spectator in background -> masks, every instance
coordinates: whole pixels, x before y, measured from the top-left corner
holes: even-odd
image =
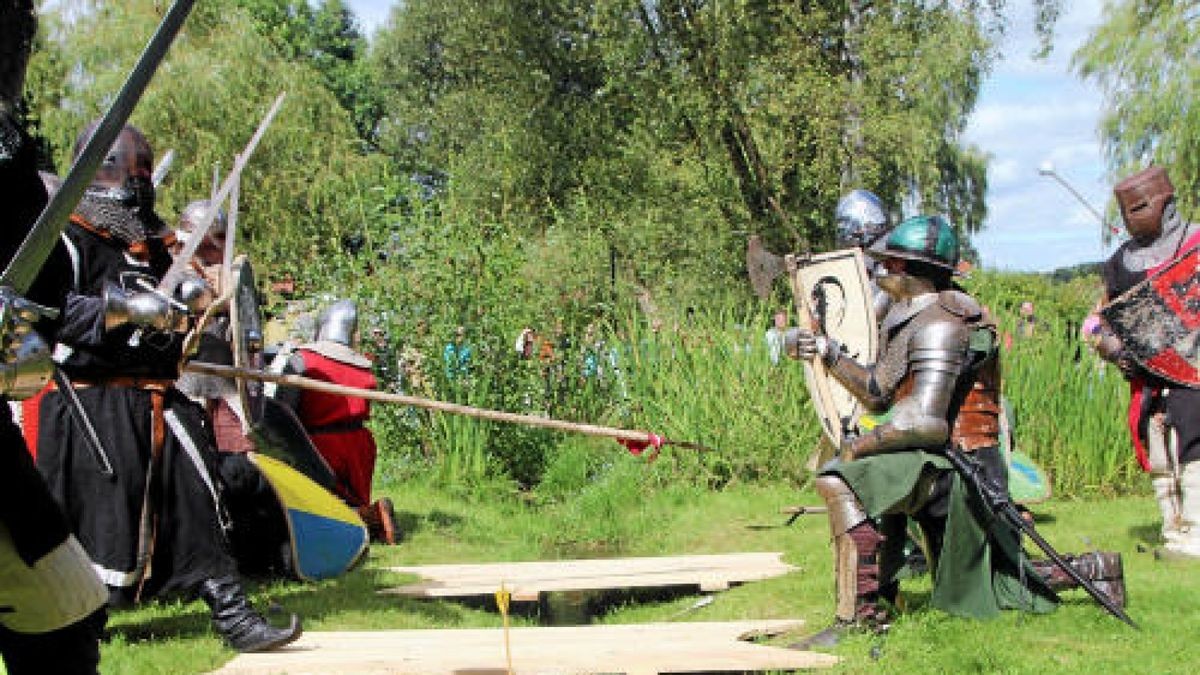
[[[473,348],[466,340],[466,328],[462,324],[456,327],[454,335],[451,341],[447,343],[443,351],[443,357],[446,379],[451,382],[469,377],[470,373]]]
[[[783,352],[784,346],[784,335],[788,326],[788,317],[785,311],[780,310],[775,313],[773,317],[773,325],[765,332],[765,338],[769,359],[772,365],[777,365]]]
[[[531,326],[526,326],[521,331],[518,336],[514,345],[514,349],[519,358],[524,359],[532,359],[535,346],[537,342],[537,332]]]
[[[1023,301],[1019,308],[1019,317],[1016,330],[1017,337],[1022,338],[1032,338],[1035,334],[1039,322],[1035,314],[1034,304],[1030,301]]]

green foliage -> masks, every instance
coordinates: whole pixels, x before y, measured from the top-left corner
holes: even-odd
[[[217,163],[227,171],[277,94],[285,90],[289,97],[243,174],[238,236],[259,266],[277,275],[290,274],[304,284],[315,279],[328,280],[329,260],[340,247],[342,236],[360,232],[385,217],[387,198],[396,188],[388,166],[380,157],[361,155],[350,120],[326,88],[320,75],[305,63],[293,63],[247,26],[253,25],[241,11],[227,5],[200,2],[132,118],[160,152],[173,147],[180,158],[160,193],[158,206],[167,219],[187,202],[211,194],[212,168]],[[41,82],[53,82],[52,74],[62,74],[61,86],[44,88],[32,99],[40,133],[54,149],[57,167],[68,166],[76,135],[111,99],[159,19],[153,1],[101,3],[58,24],[34,58]],[[311,265],[296,266],[298,255],[311,258]]]
[[[500,630],[502,619],[490,604],[411,599],[376,592],[414,580],[384,571],[390,565],[542,560],[581,555],[680,555],[750,551],[783,551],[785,561],[799,568],[785,576],[743,584],[714,595],[710,605],[690,609],[700,597],[688,592],[663,595],[634,593],[593,620],[605,624],[793,618],[805,620],[804,628],[768,641],[780,647],[827,626],[833,611],[833,562],[825,516],[803,516],[784,529],[780,506],[819,503],[819,496],[784,485],[741,486],[713,494],[687,486],[666,490],[628,490],[613,480],[612,508],[600,506],[595,494],[580,499],[580,504],[531,504],[499,492],[474,500],[415,480],[388,491],[405,525],[406,540],[398,547],[373,546],[366,566],[339,579],[315,584],[271,583],[252,593],[257,607],[272,602],[303,615],[307,630],[347,630],[481,628]],[[1200,652],[1192,641],[1178,639],[1179,618],[1189,616],[1200,586],[1194,565],[1162,563],[1138,549],[1157,542],[1156,507],[1149,496],[1081,501],[1056,500],[1034,508],[1040,530],[1057,548],[1069,552],[1095,548],[1122,552],[1130,602],[1128,612],[1143,628],[1135,632],[1105,614],[1079,590],[1064,593],[1064,604],[1053,614],[1033,616],[1009,612],[993,621],[980,622],[952,617],[929,608],[928,577],[901,583],[906,607],[884,639],[868,634],[854,635],[833,650],[843,660],[836,672],[869,673],[959,672],[1064,673],[1127,672],[1190,673]],[[235,657],[207,627],[207,612],[200,603],[168,603],[111,612],[111,639],[102,644],[103,673],[204,673]],[[550,604],[511,617],[515,627],[559,621]],[[630,459],[626,483],[640,484],[646,481],[645,465]],[[619,547],[607,543],[614,532],[621,538]]]
[[[444,196],[443,206],[453,218],[487,218],[521,223],[524,235],[543,235],[549,225],[566,223],[570,232],[602,237],[616,255],[621,279],[654,287],[687,279],[711,293],[741,276],[745,234],[764,233],[772,250],[820,247],[832,239],[831,205],[844,188],[866,184],[899,211],[901,201],[918,199],[924,210],[945,212],[966,232],[977,229],[984,215],[985,158],[959,140],[992,53],[991,37],[1001,22],[996,4],[959,7],[893,1],[880,8],[837,2],[816,3],[675,1],[650,4],[625,0],[478,3],[461,0],[421,0],[397,6],[373,45],[372,58],[387,112],[379,127],[379,147],[405,172]]]
[[[1104,91],[1107,109],[1100,125],[1111,171],[1119,178],[1141,169],[1151,162],[1168,167],[1184,211],[1197,208],[1196,196],[1200,191],[1200,110],[1188,103],[1200,97],[1200,71],[1195,54],[1200,40],[1200,22],[1196,18],[1194,4],[1136,0],[1115,0],[1107,4],[1103,22],[1094,28],[1088,40],[1073,56],[1073,67],[1080,76],[1097,82]]]
[[[1066,283],[1057,283],[1044,276],[976,273],[967,286],[992,310],[1004,334],[1011,337],[1011,346],[1003,352],[1004,393],[1013,408],[1015,443],[1049,472],[1054,490],[1059,494],[1074,495],[1128,491],[1138,486],[1140,471],[1134,459],[1125,413],[1129,401],[1128,386],[1118,371],[1098,358],[1080,338],[1081,321],[1095,307],[1102,285],[1097,276],[1080,276]],[[1016,323],[1021,302],[1033,301],[1038,323],[1031,338],[1021,338]]]

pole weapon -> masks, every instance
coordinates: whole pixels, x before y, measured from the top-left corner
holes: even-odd
[[[224,365],[192,361],[183,366],[184,371],[228,378],[243,378],[336,395],[355,397],[377,402],[412,406],[444,413],[461,415],[493,421],[519,424],[561,431],[615,439],[639,457],[648,446],[654,448],[648,456],[653,458],[661,446],[670,445],[701,451],[710,451],[714,449],[695,442],[674,440],[649,432],[559,420],[531,415],[492,410],[399,394],[336,384],[292,374],[279,374]]]

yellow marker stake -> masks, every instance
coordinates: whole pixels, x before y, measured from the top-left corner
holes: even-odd
[[[508,613],[511,596],[503,581],[500,588],[494,595],[498,609],[502,616],[503,622],[504,640],[508,674],[513,675],[512,658],[511,652],[509,615]]]

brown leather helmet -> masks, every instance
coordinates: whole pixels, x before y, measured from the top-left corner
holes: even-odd
[[[1140,241],[1152,240],[1161,234],[1164,209],[1174,199],[1174,188],[1165,169],[1158,166],[1151,166],[1120,181],[1114,188],[1114,194],[1118,203],[1125,226],[1131,236]]]

